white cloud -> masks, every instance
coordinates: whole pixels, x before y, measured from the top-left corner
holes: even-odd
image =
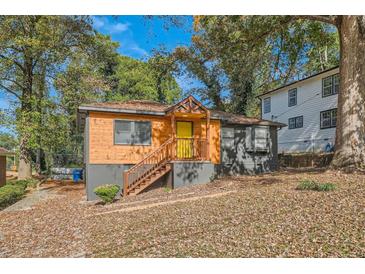
[[[104,19],[101,17],[94,16],[92,17],[93,21],[93,24],[96,29],[98,29],[102,28],[105,24],[105,19]]]
[[[129,48],[129,49],[143,56],[149,55],[148,54],[148,52],[142,48],[137,45],[135,45]]]
[[[130,25],[129,23],[119,23],[111,25],[108,27],[108,31],[111,33],[119,33],[124,32],[128,30]]]

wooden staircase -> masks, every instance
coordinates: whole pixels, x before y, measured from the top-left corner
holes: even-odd
[[[171,164],[169,163],[173,158],[175,146],[176,141],[172,138],[170,138],[157,149],[149,154],[141,161],[132,167],[128,170],[124,172],[123,176],[124,182],[123,192],[123,196],[134,195],[138,194],[151,185],[164,175],[171,171]]]
[[[153,151],[138,163],[123,173],[123,196],[134,195],[138,194],[151,185],[166,174],[171,171],[172,167],[170,163],[173,160],[194,160],[199,161],[208,159],[207,148],[208,143],[206,139],[184,138],[175,138],[171,137],[157,149]]]

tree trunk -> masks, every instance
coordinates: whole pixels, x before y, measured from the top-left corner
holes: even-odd
[[[340,90],[338,96],[338,101],[335,154],[331,164],[334,168],[354,167],[362,169],[365,165],[365,73],[365,16],[339,16],[338,28],[340,39]]]
[[[29,145],[29,141],[30,137],[28,128],[32,121],[30,121],[29,115],[32,110],[32,103],[33,77],[33,60],[26,51],[24,54],[24,65],[25,69],[23,77],[24,87],[22,95],[21,106],[21,110],[20,114],[21,124],[19,125],[20,141],[19,169],[18,170],[18,179],[25,179],[30,178],[32,174],[31,163],[31,155]]]
[[[19,164],[18,175],[18,179],[22,180],[25,179],[30,178],[32,174],[31,169],[31,159],[30,152],[27,147],[27,137],[23,135],[21,138],[20,143],[20,147]]]

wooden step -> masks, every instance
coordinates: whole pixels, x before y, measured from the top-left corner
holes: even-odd
[[[153,172],[147,177],[143,178],[140,182],[138,182],[133,186],[130,188],[127,194],[128,195],[137,195],[160,178],[166,174],[171,170],[171,165],[167,164],[165,165]]]

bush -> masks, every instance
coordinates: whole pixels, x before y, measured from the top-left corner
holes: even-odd
[[[30,178],[32,179],[27,179],[21,180],[11,181],[6,184],[15,185],[21,186],[25,189],[24,190],[28,187],[35,188],[37,185],[38,181],[35,179],[34,179]]]
[[[319,183],[315,181],[307,180],[305,180],[300,182],[296,189],[299,190],[304,190],[323,191],[331,191],[335,189],[335,185],[331,183]]]
[[[99,186],[94,189],[94,193],[105,203],[109,203],[113,202],[113,201],[120,189],[120,186],[118,185],[113,185],[108,184],[100,186]]]
[[[24,196],[25,192],[25,188],[23,184],[8,184],[0,188],[0,210],[1,210],[7,207],[21,199]]]

